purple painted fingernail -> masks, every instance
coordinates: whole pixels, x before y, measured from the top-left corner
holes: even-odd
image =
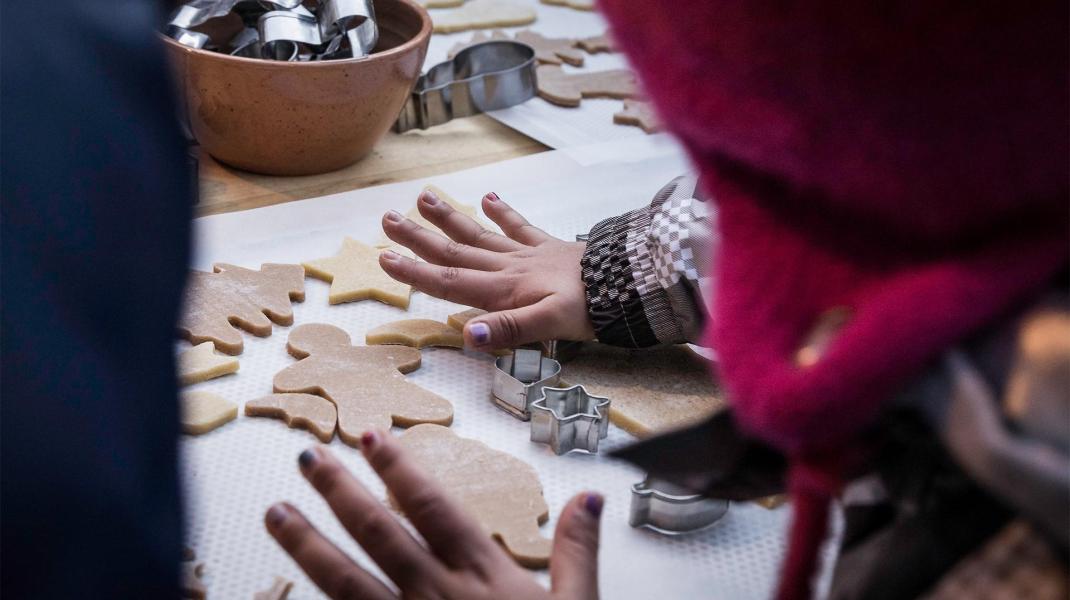
[[[494,192],[490,192],[485,196],[488,200],[492,202],[496,202],[500,200],[500,199],[499,195]]]
[[[439,203],[439,199],[433,191],[429,190],[425,190],[421,197],[425,204],[430,206],[434,206]]]
[[[604,500],[600,495],[591,493],[592,494],[587,494],[584,500],[584,507],[589,514],[595,519],[599,518],[603,508]]]
[[[388,221],[397,223],[402,221],[404,217],[396,210],[389,210],[385,216]]]
[[[265,519],[269,526],[274,528],[280,526],[286,519],[288,515],[288,510],[286,506],[280,503],[270,507],[266,515]]]
[[[400,255],[393,251],[389,250],[385,250],[380,253],[380,257],[390,262],[395,262],[400,259]]]
[[[469,329],[476,344],[479,345],[484,345],[490,342],[490,328],[486,323],[480,322],[470,324]]]
[[[299,456],[298,461],[301,468],[306,469],[310,468],[318,459],[315,449],[310,448],[303,451]]]

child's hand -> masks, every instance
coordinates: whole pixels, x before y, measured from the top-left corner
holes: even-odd
[[[470,320],[464,330],[465,344],[480,350],[515,347],[526,343],[551,339],[574,340],[591,340],[595,334],[588,317],[580,264],[584,249],[584,244],[562,241],[529,224],[524,218],[492,193],[482,199],[484,213],[500,227],[506,236],[488,231],[426,190],[418,200],[418,209],[423,216],[444,231],[449,238],[424,228],[393,210],[384,216],[382,226],[389,239],[409,248],[427,263],[414,261],[388,251],[380,255],[380,264],[390,276],[428,294],[451,301],[488,310],[489,314]]]

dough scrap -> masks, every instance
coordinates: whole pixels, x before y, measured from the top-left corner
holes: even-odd
[[[284,420],[290,428],[302,428],[307,430],[324,443],[330,442],[333,437],[337,420],[336,406],[330,401],[317,395],[301,393],[276,393],[246,402],[244,410],[246,416],[275,418]]]
[[[206,598],[207,591],[201,578],[203,574],[204,567],[204,563],[194,563],[196,556],[191,549],[185,548],[184,549],[180,566],[180,597],[185,599],[202,600]]]
[[[214,350],[214,344],[209,341],[196,345],[192,349],[182,352],[178,357],[178,375],[181,386],[187,386],[237,372],[239,368],[239,361],[233,357],[216,354]]]
[[[607,32],[603,34],[580,39],[575,42],[576,47],[580,48],[590,54],[594,54],[608,52],[617,52],[618,49],[614,41],[609,36]]]
[[[408,308],[412,289],[409,285],[394,280],[379,266],[379,256],[383,249],[389,249],[409,258],[415,257],[408,249],[400,246],[392,246],[385,248],[373,248],[346,236],[340,251],[334,256],[317,259],[302,263],[308,276],[330,282],[329,304],[337,304],[372,299],[404,309]]]
[[[450,11],[432,16],[434,33],[449,33],[477,29],[518,26],[530,24],[536,20],[536,12],[528,6],[507,0],[470,0],[463,5]]]
[[[576,73],[566,73],[557,65],[540,65],[537,69],[538,95],[550,102],[563,106],[578,106],[583,98],[610,98],[619,99],[632,98],[639,95],[636,79],[633,73],[625,69],[617,69],[601,71]]]
[[[486,230],[496,231],[495,229],[482,219],[475,207],[459,202],[438,187],[431,185],[424,186],[424,191],[430,191],[455,210],[469,217]],[[417,207],[413,206],[405,215],[406,218],[425,228],[442,235],[448,237],[441,229],[422,216]],[[384,234],[380,238],[379,247],[395,244]]]
[[[578,10],[591,11],[595,10],[595,0],[541,0],[541,2],[548,5],[563,6]]]
[[[487,314],[487,311],[476,308],[471,308],[461,312],[452,314],[448,316],[447,323],[449,326],[459,331],[462,331],[467,322],[476,317]]]
[[[509,454],[495,450],[478,441],[460,437],[447,428],[434,425],[419,425],[400,434],[399,440],[418,464],[434,476],[452,497],[480,523],[487,534],[495,538],[518,563],[528,568],[543,568],[548,564],[552,541],[542,536],[538,527],[548,519],[548,509],[537,473],[531,466]],[[391,497],[391,502],[396,508],[397,504]]]
[[[617,348],[589,342],[581,347],[577,356],[562,366],[562,379],[571,384],[582,384],[590,394],[611,399],[610,421],[636,437],[644,437],[697,422],[723,408],[725,404],[704,360],[685,346],[674,346],[662,348],[634,349]]]
[[[293,586],[293,582],[281,577],[276,576],[271,587],[269,589],[257,592],[254,595],[253,600],[287,600],[290,592]]]
[[[577,40],[566,38],[548,38],[530,30],[524,30],[516,33],[513,39],[531,46],[535,51],[537,61],[541,64],[550,64],[559,65],[565,63],[575,66],[582,66],[584,62],[584,54],[576,49]],[[477,31],[469,42],[457,44],[450,49],[449,56],[451,58],[461,51],[476,44],[497,40],[510,40],[509,36],[501,30],[496,30],[489,35]]]
[[[411,319],[390,322],[367,331],[365,343],[369,345],[398,344],[413,347],[418,349],[428,346],[463,348],[464,342],[463,335],[456,329],[447,324],[428,319]]]
[[[272,334],[272,324],[289,325],[293,323],[293,310],[290,301],[304,301],[304,271],[300,265],[265,264],[257,271],[226,264],[215,264],[213,273],[191,270],[187,284],[185,306],[177,327],[179,334],[195,345],[208,341],[214,342],[216,350],[235,356],[243,351],[243,341],[241,333],[232,323],[257,336],[264,337]]]
[[[211,431],[237,418],[238,409],[237,405],[214,393],[202,391],[193,391],[180,394],[181,416],[181,425],[183,433],[194,435],[200,435]]]
[[[359,448],[361,434],[370,429],[387,429],[392,425],[407,427],[421,423],[452,424],[454,408],[448,400],[407,380],[403,375],[419,368],[421,361],[420,350],[402,346],[352,346],[349,335],[340,328],[325,324],[306,324],[296,327],[290,334],[287,347],[290,354],[300,360],[274,376],[274,391],[281,393],[314,393],[330,400],[336,405],[338,421],[337,426],[339,438],[348,445]]]
[[[616,124],[637,126],[647,133],[655,133],[661,129],[660,123],[653,110],[653,107],[647,102],[625,99],[623,102],[623,109],[613,115],[613,119]]]

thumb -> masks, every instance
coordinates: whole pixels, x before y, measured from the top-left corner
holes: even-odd
[[[556,316],[551,302],[541,301],[535,304],[486,314],[471,320],[464,326],[465,345],[481,350],[514,348],[521,345],[552,338]]]
[[[599,545],[600,517],[604,501],[601,495],[591,492],[586,492],[577,496],[563,509],[555,532],[550,563],[550,571],[553,593],[556,597],[569,600],[594,599],[598,598],[598,561],[597,556]]]

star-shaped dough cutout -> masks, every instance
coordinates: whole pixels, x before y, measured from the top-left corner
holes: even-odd
[[[230,356],[216,354],[213,342],[208,341],[197,345],[178,356],[178,373],[180,384],[186,386],[237,372],[239,368],[239,360]]]
[[[404,309],[408,309],[412,286],[394,280],[379,266],[379,256],[382,251],[388,249],[410,258],[414,258],[412,252],[401,246],[377,247],[369,246],[346,236],[340,251],[336,255],[302,263],[307,275],[330,283],[329,304],[337,304],[372,299]]]

